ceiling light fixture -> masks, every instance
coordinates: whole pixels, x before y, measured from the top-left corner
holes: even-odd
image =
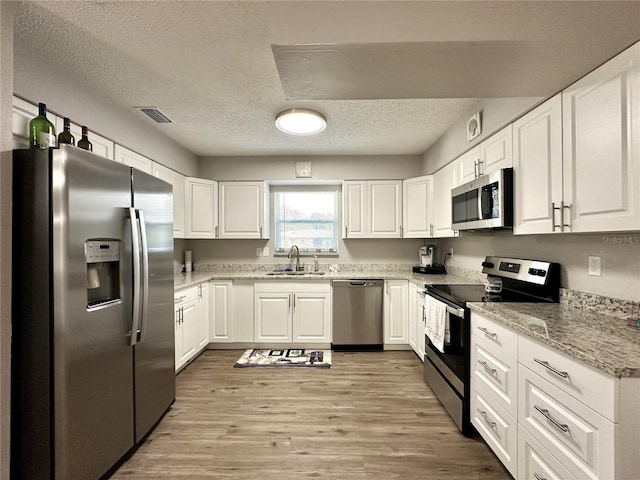
[[[325,130],[326,126],[326,118],[318,112],[308,109],[295,108],[283,111],[277,114],[275,120],[275,124],[278,130],[290,135],[305,136],[318,134]]]

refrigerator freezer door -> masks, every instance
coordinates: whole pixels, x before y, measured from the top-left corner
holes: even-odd
[[[138,211],[142,266],[140,287],[143,301],[138,341],[134,348],[135,422],[135,439],[139,443],[175,400],[174,335],[173,312],[174,285],[173,276],[173,207],[171,186],[165,182],[137,170],[133,170],[133,188],[134,208]]]
[[[130,169],[79,149],[67,146],[52,151],[52,190],[51,197],[53,221],[52,233],[53,271],[53,345],[55,448],[55,479],[87,478],[99,478],[133,446],[133,405],[132,350],[130,345],[131,313],[131,292],[130,241],[126,234],[127,215],[131,200]],[[121,243],[120,268],[120,301],[92,310],[87,308],[87,285],[85,243],[89,239],[113,240]]]

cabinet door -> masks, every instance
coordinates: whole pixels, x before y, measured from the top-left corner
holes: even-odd
[[[181,341],[182,346],[179,359],[180,366],[184,365],[187,362],[194,356],[197,350],[199,333],[197,315],[196,309],[197,305],[196,301],[183,304],[182,308]]]
[[[292,342],[292,322],[291,317],[292,293],[256,293],[255,298],[255,342]]]
[[[512,151],[513,146],[512,133],[512,126],[511,124],[484,141],[480,145],[480,166],[478,169],[481,175],[487,174],[502,168],[509,168],[513,166]]]
[[[417,287],[414,283],[409,283],[408,298],[408,316],[409,338],[409,344],[416,354],[418,354],[417,337],[419,329],[419,323],[421,323],[421,319],[419,319],[417,309],[418,298]]]
[[[132,167],[149,174],[152,174],[152,160],[128,149],[120,145],[115,144],[114,152],[116,161]],[[89,141],[92,141],[91,136]]]
[[[269,234],[265,221],[265,182],[219,182],[220,227],[219,238],[268,238]]]
[[[153,162],[153,175],[171,184],[173,188],[173,238],[184,238],[185,234],[185,176],[160,164]]]
[[[293,342],[306,342],[331,343],[331,296],[327,293],[296,293],[291,295],[293,302],[292,306],[293,314]]]
[[[97,134],[95,132],[89,131],[88,136],[89,140],[92,144],[92,152],[97,155],[101,156],[110,160],[114,160],[114,149],[115,147],[114,142],[107,138]],[[75,138],[76,144],[82,137],[82,131],[81,126],[75,123],[71,122],[70,127],[70,131]],[[58,134],[63,131],[64,125],[64,119],[61,117],[56,117],[56,133]]]
[[[565,211],[565,220],[571,232],[586,232],[640,230],[640,119],[640,42],[563,91],[563,175]]]
[[[424,294],[419,293],[416,304],[417,325],[418,329],[417,334],[417,342],[416,340],[418,357],[424,362],[426,343],[425,334],[426,322],[425,299]]]
[[[370,230],[368,236],[372,238],[401,238],[402,201],[401,197],[402,191],[402,181],[398,180],[378,180],[367,182],[367,217]]]
[[[233,285],[232,281],[212,281],[210,284],[210,341],[222,343],[233,342]]]
[[[434,237],[440,238],[456,236],[458,232],[451,229],[452,218],[451,205],[451,191],[458,183],[457,179],[458,169],[455,162],[451,162],[446,166],[437,171],[433,176],[433,189],[434,193],[432,202],[433,208]]]
[[[216,234],[218,226],[218,211],[217,207],[218,191],[218,184],[216,181],[187,177],[185,179],[185,201],[186,205],[185,212],[186,220],[185,225],[186,229],[185,238],[216,238]]]
[[[15,96],[13,98],[12,117],[13,148],[16,149],[30,148],[29,124],[32,119],[38,116],[39,113],[38,106],[32,104]],[[55,124],[55,115],[48,113],[47,117],[51,122]],[[56,129],[56,134],[59,132]]]
[[[385,282],[384,309],[384,344],[403,344],[408,345],[409,341],[408,328],[408,282],[404,280],[389,280]]]
[[[366,181],[343,181],[343,222],[344,226],[343,233],[343,238],[366,238],[368,228],[366,224]]]
[[[210,332],[209,334],[210,324],[209,287],[208,283],[204,283],[199,285],[198,286],[198,297],[196,307],[196,319],[197,323],[196,334],[196,350],[199,351],[206,347],[209,342]]]
[[[174,325],[175,329],[174,336],[175,367],[176,371],[183,366],[185,362],[182,361],[183,343],[182,312],[182,306],[176,306],[174,310]]]
[[[562,199],[562,114],[561,95],[558,94],[519,119],[513,125],[514,151],[514,194],[515,198],[514,225],[514,234],[548,233],[562,230],[560,223],[560,211]]]
[[[475,147],[459,157],[456,161],[458,172],[458,186],[473,180],[479,175],[480,146]]]
[[[402,236],[406,238],[421,238],[432,237],[434,233],[432,216],[433,180],[431,176],[424,176],[415,178],[409,179],[403,181],[403,193],[402,197],[403,211],[403,227]]]

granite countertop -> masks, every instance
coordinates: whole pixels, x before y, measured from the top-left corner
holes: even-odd
[[[349,271],[331,272],[325,271],[323,275],[312,274],[298,275],[269,275],[264,271],[238,271],[216,272],[203,272],[179,273],[174,276],[174,291],[211,280],[257,280],[280,281],[318,281],[338,279],[373,279],[396,280],[408,280],[420,286],[427,284],[477,284],[482,282],[464,277],[450,274],[439,275],[417,274],[411,272],[371,270],[373,271]]]
[[[640,329],[628,326],[625,320],[557,303],[546,304],[534,303],[470,303],[471,311],[482,315],[552,347],[591,366],[616,377],[640,377]]]

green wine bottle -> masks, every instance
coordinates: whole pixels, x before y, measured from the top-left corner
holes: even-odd
[[[65,117],[63,120],[63,130],[58,136],[58,145],[63,144],[69,144],[75,146],[75,137],[71,134],[70,129],[70,119]]]
[[[80,148],[90,151],[92,151],[92,144],[88,139],[88,129],[86,126],[82,126],[82,138],[78,141],[77,146]]]
[[[39,115],[30,121],[29,125],[30,139],[30,147],[38,149],[46,149],[50,147],[56,147],[56,138],[54,125],[46,118],[46,105],[43,103],[39,103]]]

